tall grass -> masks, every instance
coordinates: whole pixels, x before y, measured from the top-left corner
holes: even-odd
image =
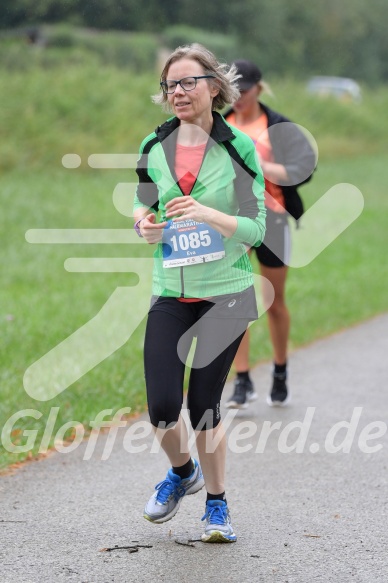
[[[0,115],[2,139],[0,149],[0,169],[7,170],[17,167],[46,169],[58,167],[64,154],[71,152],[78,153],[86,163],[89,154],[99,152],[137,152],[145,131],[152,131],[160,121],[160,112],[151,104],[150,93],[158,89],[157,75],[141,76],[132,71],[109,68],[92,63],[87,66],[78,65],[70,67],[63,64],[54,71],[33,67],[27,71],[0,71],[0,81],[7,89]]]
[[[0,81],[6,89],[0,111],[0,157],[2,212],[2,256],[3,260],[0,321],[2,344],[0,383],[0,428],[14,412],[29,408],[42,412],[41,419],[22,418],[15,425],[13,437],[16,444],[24,443],[23,429],[36,429],[42,435],[51,407],[60,407],[56,428],[69,420],[76,420],[87,426],[99,411],[130,406],[135,412],[145,407],[142,355],[143,322],[128,343],[56,398],[44,403],[30,399],[23,389],[23,374],[27,367],[93,317],[117,286],[135,285],[129,274],[78,274],[65,272],[63,262],[69,256],[102,257],[150,256],[150,247],[118,245],[29,245],[24,238],[25,231],[32,228],[131,228],[132,220],[116,212],[112,202],[112,193],[117,183],[135,180],[131,170],[91,170],[86,160],[91,153],[137,153],[140,141],[167,117],[149,101],[158,86],[158,75],[151,73],[144,75],[91,64],[68,66],[64,63],[54,71],[32,65],[23,71],[0,70]],[[305,127],[316,137],[319,149],[319,164],[313,180],[301,190],[307,207],[338,182],[352,182],[364,193],[365,209],[360,218],[312,263],[303,269],[291,269],[288,282],[288,299],[292,316],[291,349],[387,310],[387,274],[384,270],[388,240],[386,225],[388,168],[384,148],[388,122],[384,113],[388,103],[388,89],[382,88],[372,93],[365,90],[362,104],[347,104],[313,98],[305,93],[304,88],[289,80],[273,80],[274,98],[265,101]],[[265,319],[252,326],[251,364],[272,357]],[[79,154],[82,160],[80,168],[71,171],[61,166],[62,155],[71,152]],[[0,467],[25,457],[28,453],[12,454],[0,450]]]

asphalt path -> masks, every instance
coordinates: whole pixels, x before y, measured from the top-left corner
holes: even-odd
[[[386,583],[388,579],[388,403],[387,392],[388,318],[386,314],[295,351],[291,354],[289,383],[292,390],[292,402],[287,408],[269,408],[265,401],[269,385],[270,362],[254,368],[253,376],[259,397],[249,408],[233,416],[223,407],[228,439],[226,492],[238,541],[234,544],[205,544],[198,541],[203,530],[204,490],[183,500],[178,514],[170,521],[161,525],[152,524],[142,518],[143,508],[156,483],[164,478],[168,465],[163,453],[151,453],[155,446],[146,415],[133,420],[116,432],[95,433],[71,452],[54,452],[42,461],[25,464],[13,474],[0,477],[0,583],[89,583],[162,582],[359,583]],[[233,385],[228,382],[224,394],[226,400]]]

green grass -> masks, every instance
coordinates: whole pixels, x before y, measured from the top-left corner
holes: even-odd
[[[142,408],[144,404],[141,366],[142,330],[135,334],[130,343],[56,399],[43,404],[27,397],[22,384],[24,371],[29,365],[88,321],[98,312],[117,286],[135,285],[131,274],[78,274],[65,272],[63,264],[66,257],[125,257],[130,255],[127,245],[72,245],[30,245],[24,239],[25,230],[38,227],[73,228],[131,228],[132,220],[118,215],[111,201],[113,188],[121,177],[89,173],[68,174],[63,170],[44,173],[28,172],[7,174],[2,180],[2,192],[7,236],[3,240],[3,253],[5,268],[1,298],[1,335],[4,344],[1,366],[1,402],[0,406],[1,426],[13,412],[28,408],[39,409],[47,419],[46,414],[53,405],[61,407],[58,422],[61,426],[64,420],[77,420],[87,426],[96,413],[105,408],[131,406],[134,412]],[[25,426],[31,427],[31,420],[24,420]]]
[[[54,432],[68,420],[78,421],[87,428],[99,411],[130,406],[135,413],[145,407],[142,361],[143,320],[129,342],[50,402],[39,402],[28,397],[23,387],[23,375],[28,366],[96,315],[117,286],[132,286],[137,283],[131,274],[79,274],[66,272],[62,265],[67,257],[149,257],[150,247],[114,245],[30,245],[23,235],[31,228],[126,228],[132,225],[131,219],[119,214],[112,204],[112,194],[117,183],[134,181],[134,172],[127,170],[90,170],[87,165],[87,156],[100,152],[136,152],[142,138],[167,116],[151,104],[149,96],[157,88],[157,74],[132,75],[128,72],[91,65],[64,66],[55,72],[32,66],[23,72],[0,71],[0,79],[6,88],[0,122],[1,133],[0,154],[2,213],[2,252],[3,260],[0,323],[2,341],[0,383],[0,427],[17,411],[31,408],[43,413],[40,419],[24,418],[15,423],[13,438],[15,444],[26,443],[22,431],[37,429],[36,453],[51,407],[60,407]],[[317,100],[305,95],[303,87],[289,81],[273,81],[276,99],[267,99],[268,103],[307,127],[316,138],[319,148],[319,164],[314,179],[301,190],[306,206],[312,204],[332,186],[340,182],[350,182],[361,190],[365,199],[365,208],[360,218],[306,268],[290,269],[288,281],[288,301],[292,317],[291,350],[387,310],[386,290],[387,286],[386,253],[388,241],[386,225],[388,171],[383,146],[387,133],[385,112],[388,102],[388,90],[381,87],[372,94],[365,91],[363,103],[359,105]],[[265,317],[252,326],[251,364],[270,358],[271,351]],[[62,169],[61,158],[67,152],[77,152],[82,158],[81,168],[72,170]],[[12,454],[0,449],[0,468],[25,458],[28,453]]]

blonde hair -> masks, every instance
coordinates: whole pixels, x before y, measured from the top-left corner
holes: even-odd
[[[205,75],[214,75],[214,79],[206,80],[211,84],[219,89],[219,93],[214,97],[212,105],[212,110],[222,110],[227,104],[231,104],[239,98],[239,93],[237,81],[239,77],[235,65],[230,66],[217,60],[214,54],[203,46],[197,43],[193,44],[177,47],[168,58],[162,71],[160,81],[162,82],[166,80],[168,71],[171,65],[175,62],[185,58],[198,62],[202,67]],[[153,95],[151,98],[154,103],[161,105],[165,111],[171,113],[172,111],[167,95],[161,90],[158,94]]]
[[[274,97],[274,94],[268,82],[261,80],[258,83],[258,84],[261,89],[262,93],[267,94],[272,97]]]

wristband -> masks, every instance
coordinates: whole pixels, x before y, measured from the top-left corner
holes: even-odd
[[[142,220],[144,220],[144,217],[137,220],[134,225],[134,228],[138,236],[142,238],[143,237],[140,231],[140,226],[139,226]]]

